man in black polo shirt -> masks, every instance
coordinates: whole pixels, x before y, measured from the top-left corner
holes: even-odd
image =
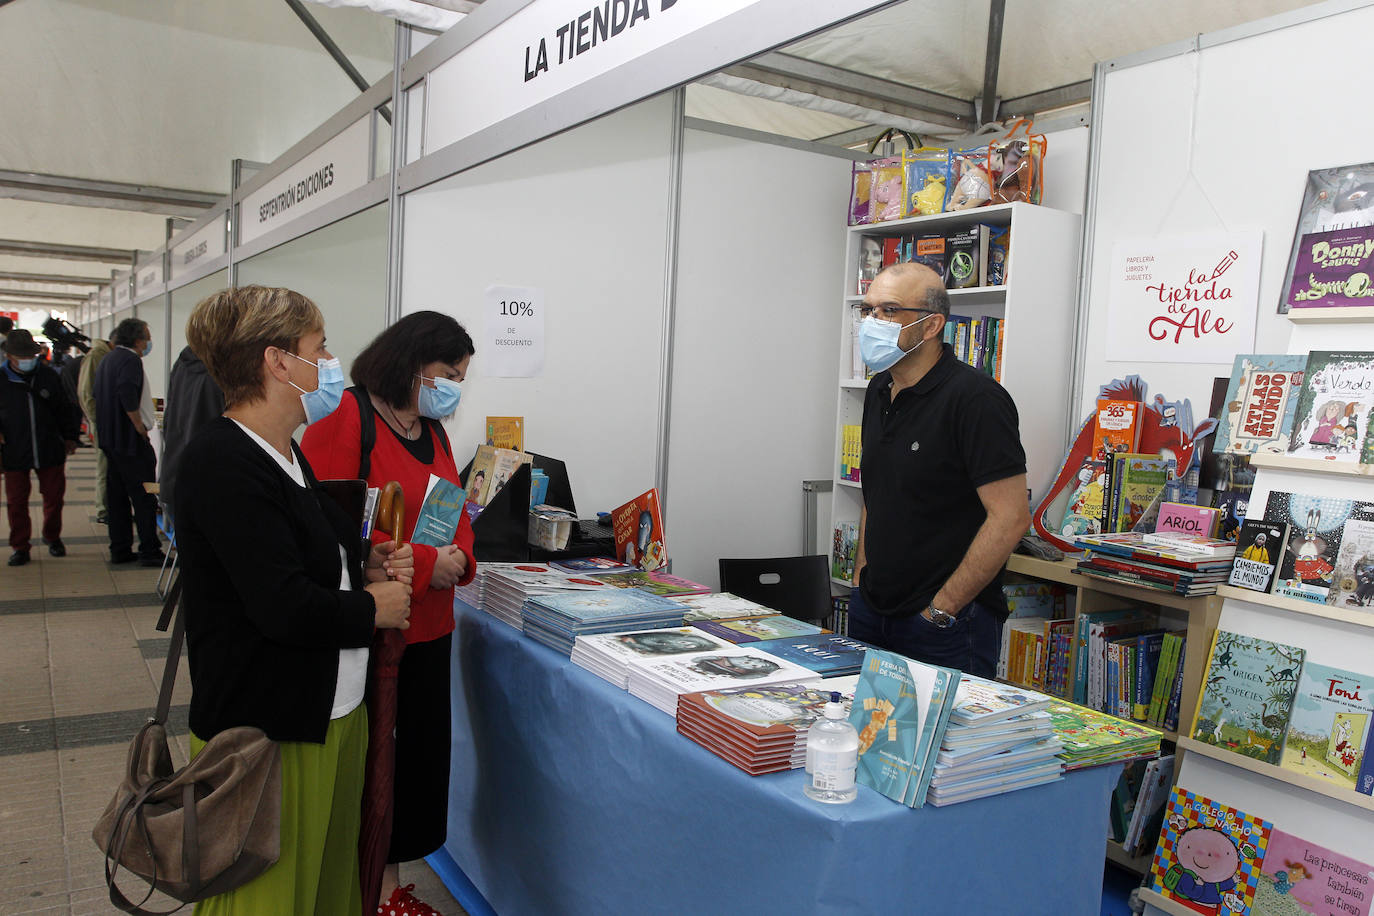
[[[916,659],[987,677],[995,675],[1001,626],[1008,612],[999,577],[1006,559],[1029,525],[1025,457],[1019,438],[1017,412],[1011,396],[990,376],[957,360],[942,338],[950,301],[938,275],[923,265],[904,263],[887,267],[874,280],[864,298],[860,342],[865,362],[878,371],[867,388],[862,427],[862,485],[863,499],[849,635]]]
[[[158,566],[164,561],[156,526],[156,500],[143,485],[156,479],[156,457],[148,438],[151,419],[150,399],[145,398],[145,378],[142,360],[152,349],[151,335],[147,322],[131,317],[120,322],[111,338],[113,349],[97,367],[94,383],[98,445],[108,458],[106,502],[112,563],[140,562],[144,566]],[[131,515],[139,536],[139,551],[136,557],[132,550]]]

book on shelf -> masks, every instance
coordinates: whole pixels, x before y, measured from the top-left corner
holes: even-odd
[[[783,615],[767,616],[718,621],[696,621],[692,624],[711,634],[736,644],[815,635],[822,632],[821,627]]]
[[[1307,361],[1307,354],[1242,354],[1236,356],[1212,447],[1215,453],[1246,456],[1259,452],[1282,454],[1288,450],[1289,436]]]
[[[1119,843],[1124,847],[1135,808],[1140,798],[1144,781],[1146,766],[1155,761],[1137,760],[1124,765],[1109,802],[1109,839]]]
[[[1150,886],[1153,891],[1200,912],[1225,913],[1229,916],[1249,916],[1273,826],[1270,822],[1176,786],[1171,792],[1150,868]]]
[[[1284,740],[1281,766],[1292,771],[1332,781],[1339,786],[1355,790],[1370,732],[1371,715],[1374,711],[1374,679],[1362,674],[1307,661],[1302,668]]]
[[[1280,762],[1284,735],[1289,722],[1305,653],[1302,648],[1242,635],[1219,629],[1215,632],[1190,734],[1195,740],[1274,765]]]
[[[1278,595],[1319,603],[1329,602],[1345,527],[1350,520],[1374,521],[1374,503],[1331,497],[1320,497],[1274,490],[1269,493],[1263,516],[1267,522],[1290,524],[1290,533],[1273,592]]]
[[[1011,636],[1013,629],[1012,621],[1024,618],[1044,619],[1065,617],[1067,607],[1066,592],[1063,586],[1052,583],[1011,582],[1003,584],[1002,589],[1010,614],[1003,624],[996,673],[996,678],[1009,679],[1008,671],[1011,658]]]
[[[1342,526],[1341,542],[1336,557],[1327,602],[1333,606],[1345,609],[1355,608],[1367,612],[1374,603],[1374,520],[1350,518]]]
[[[1124,851],[1129,855],[1140,855],[1148,852],[1158,836],[1162,826],[1164,811],[1172,786],[1176,755],[1168,755],[1144,762],[1144,771],[1136,800],[1125,830],[1125,837],[1122,843]]]
[[[1368,308],[1374,301],[1374,288],[1369,281],[1374,268],[1374,225],[1305,233],[1295,244],[1296,258],[1287,300],[1292,309],[1315,308]]]
[[[1292,288],[1295,277],[1300,275],[1297,268],[1301,238],[1312,233],[1374,225],[1374,210],[1367,193],[1368,183],[1374,173],[1374,166],[1366,163],[1309,170],[1298,218],[1292,238],[1290,255],[1280,289],[1285,295],[1279,306],[1280,314],[1288,312],[1292,304],[1285,294]]]
[[[1370,916],[1370,877],[1374,867],[1340,853],[1285,832],[1276,827],[1270,832],[1251,911],[1254,916]]]
[[[1104,530],[1112,532],[1130,531],[1135,528],[1148,509],[1165,492],[1177,461],[1162,456],[1125,453],[1113,457],[1110,484],[1108,522]]]
[[[1374,443],[1368,435],[1370,414],[1374,407],[1374,353],[1361,351],[1313,351],[1309,355],[1290,433],[1288,453],[1291,457],[1316,458],[1349,463],[1374,463]]]
[[[486,440],[485,444],[500,449],[512,450],[518,452],[524,452],[523,417],[503,417],[487,416],[486,421]]]
[[[942,277],[945,275],[948,261],[946,237],[942,234],[928,233],[908,236],[907,259],[928,267]]]
[[[859,482],[861,478],[862,426],[853,424],[847,424],[841,427],[841,446],[840,479],[853,482]]]
[[[617,557],[625,563],[646,570],[655,570],[665,567],[668,561],[659,495],[655,487],[611,511],[611,525],[614,538]]]
[[[1284,522],[1270,522],[1264,519],[1247,519],[1242,524],[1237,541],[1237,550],[1228,582],[1232,586],[1265,593],[1272,592],[1277,578],[1280,561],[1286,549],[1290,526]]]
[[[1179,535],[1187,537],[1216,538],[1218,512],[1216,508],[1169,502],[1163,502],[1160,506],[1153,533],[1157,535]]]
[[[831,563],[831,574],[833,578],[847,582],[852,581],[856,559],[858,535],[858,522],[842,522],[835,526],[833,533]]]
[[[1059,530],[1068,535],[1101,534],[1110,489],[1108,475],[1112,456],[1119,453],[1133,453],[1138,446],[1144,405],[1137,401],[1102,398],[1098,400],[1093,422],[1092,443],[1077,472],[1077,482],[1068,499]]]
[[[988,226],[980,224],[950,232],[946,237],[947,253],[944,281],[945,287],[950,290],[969,288],[985,285],[989,238]]]
[[[960,677],[959,671],[929,665],[878,649],[867,652],[849,717],[859,734],[858,782],[910,807],[922,807],[934,768],[935,753],[951,712]]]
[[[865,653],[873,647],[866,643],[840,634],[830,633],[818,633],[809,635],[761,640],[751,643],[751,647],[805,668],[827,678],[858,674]]]

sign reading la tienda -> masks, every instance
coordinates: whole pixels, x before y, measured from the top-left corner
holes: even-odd
[[[1110,280],[1107,360],[1229,363],[1236,353],[1253,350],[1263,233],[1253,230],[1183,237],[1142,239],[1119,242],[1113,249]]]

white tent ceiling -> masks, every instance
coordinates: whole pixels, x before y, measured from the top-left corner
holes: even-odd
[[[164,242],[166,209],[154,213],[9,199],[3,173],[24,172],[224,194],[232,158],[269,162],[357,95],[358,90],[283,0],[0,0],[0,238],[132,250],[157,248]],[[787,47],[770,63],[822,64],[823,77],[780,68],[731,67],[722,83],[752,95],[701,85],[689,87],[688,115],[809,139],[832,138],[849,144],[892,123],[896,112],[921,120],[908,103],[922,91],[940,94],[939,105],[968,108],[965,128],[947,116],[928,131],[951,137],[972,127],[972,99],[982,94],[991,0],[906,0],[881,12]],[[1096,62],[1308,5],[1302,0],[1006,0],[996,95],[1010,99],[1088,80]],[[372,10],[311,4],[309,10],[368,83],[383,78],[391,68],[394,41],[393,20]],[[128,262],[81,263],[0,252],[0,272],[102,276]],[[875,101],[863,76],[896,82],[901,103]],[[464,10],[471,0],[433,0],[433,6]],[[787,96],[806,108],[754,96]],[[845,102],[841,111],[815,97]],[[864,114],[865,102],[884,110]]]

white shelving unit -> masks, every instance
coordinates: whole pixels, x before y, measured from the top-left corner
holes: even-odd
[[[855,365],[851,310],[864,298],[858,294],[858,258],[860,241],[864,236],[895,237],[936,232],[947,233],[981,223],[1010,229],[1006,285],[950,290],[951,315],[1004,318],[1002,383],[1016,401],[1034,503],[1040,499],[1058,468],[1070,432],[1067,399],[1073,343],[1073,322],[1081,216],[1030,204],[1015,203],[853,227],[847,232],[846,273],[837,304],[841,375],[838,386],[833,466],[837,484],[832,493],[831,531],[842,522],[858,522],[862,503],[861,488],[838,480],[843,426],[860,424],[867,385],[863,365]]]

